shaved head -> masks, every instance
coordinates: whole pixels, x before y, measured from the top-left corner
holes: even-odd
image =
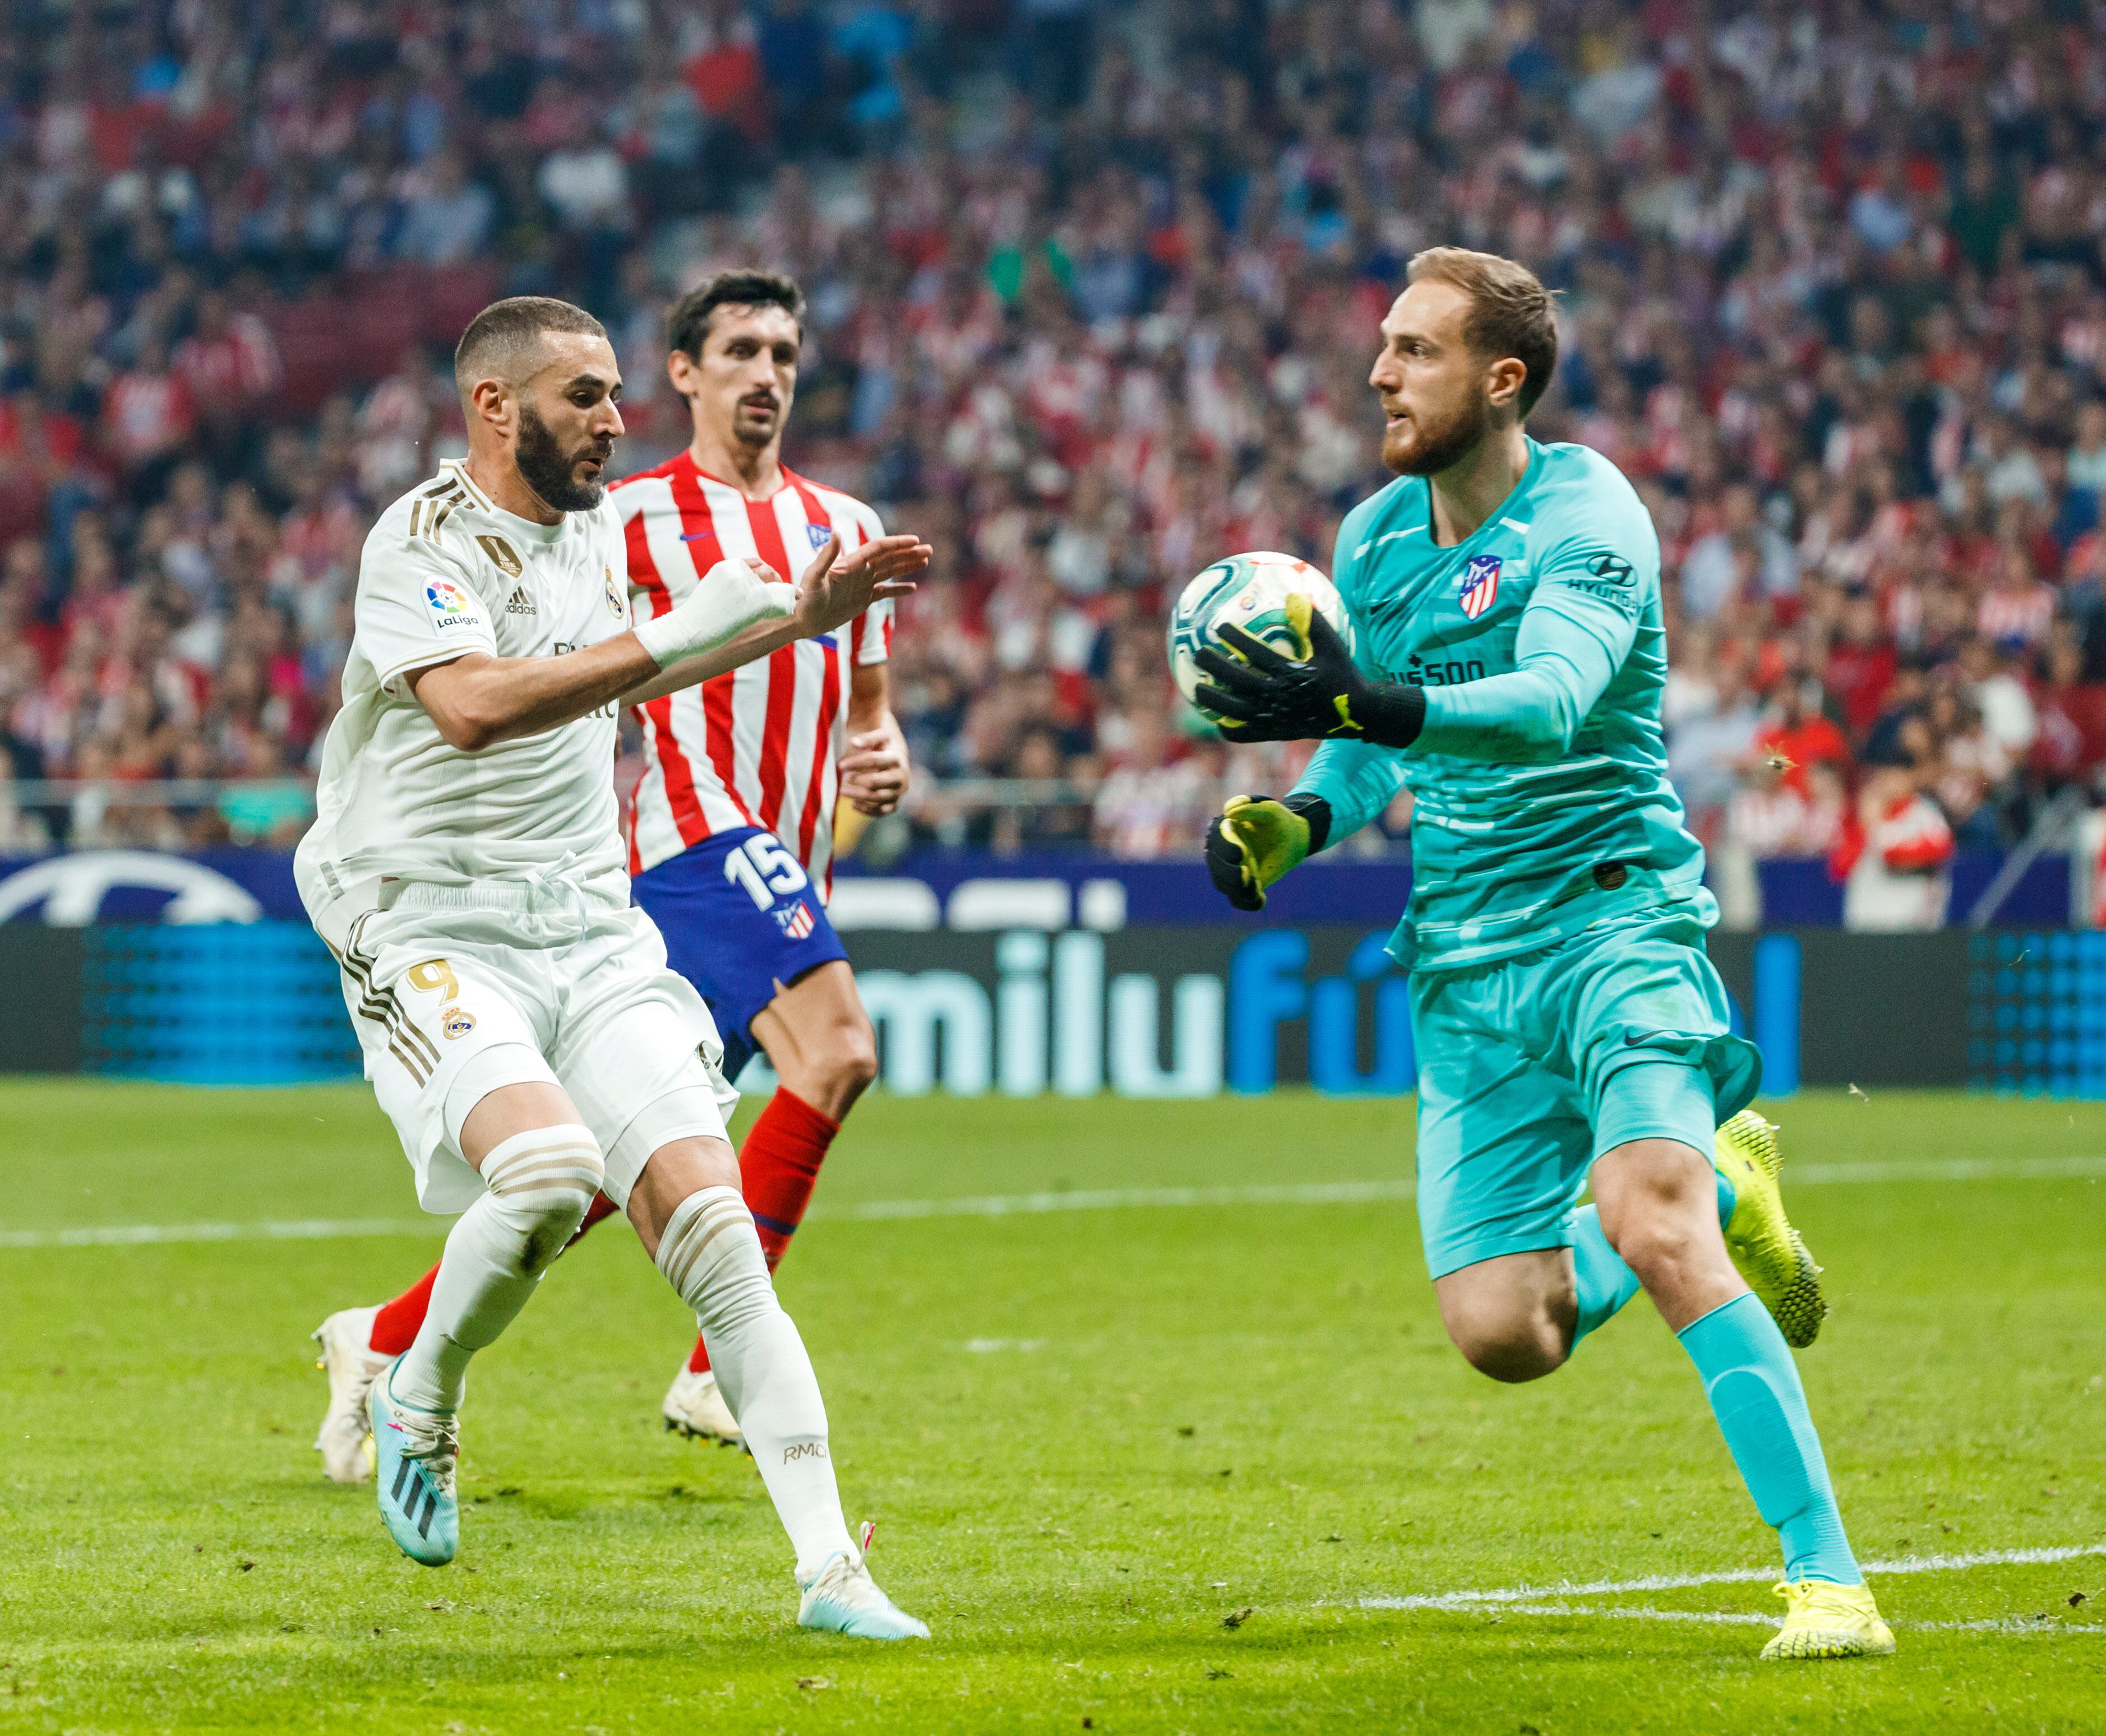
[[[455,351],[455,382],[464,401],[469,400],[478,381],[497,379],[514,388],[529,380],[549,360],[545,339],[549,334],[569,333],[606,339],[604,325],[585,310],[554,298],[525,296],[500,300],[482,311],[468,325]]]

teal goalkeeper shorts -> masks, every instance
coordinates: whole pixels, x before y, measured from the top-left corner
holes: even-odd
[[[1675,1139],[1709,1156],[1716,1126],[1750,1102],[1760,1079],[1760,1055],[1751,1043],[1730,1034],[1727,993],[1704,949],[1702,926],[1691,915],[1655,910],[1520,956],[1450,973],[1414,971],[1410,982],[1418,1086],[1418,1200],[1426,1259],[1434,1277],[1503,1254],[1571,1246],[1566,1222],[1584,1191],[1593,1161],[1619,1144],[1642,1137]]]

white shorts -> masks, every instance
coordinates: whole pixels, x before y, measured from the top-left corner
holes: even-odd
[[[359,916],[338,954],[343,990],[363,1050],[365,1072],[415,1171],[420,1204],[432,1213],[464,1210],[485,1189],[458,1147],[462,1122],[483,1094],[509,1084],[549,1083],[563,1089],[603,1149],[607,1194],[622,1206],[652,1152],[676,1138],[722,1137],[737,1094],[719,1071],[723,1046],[706,1004],[686,980],[668,969],[663,937],[644,911],[518,882],[459,887],[398,883],[390,906]]]

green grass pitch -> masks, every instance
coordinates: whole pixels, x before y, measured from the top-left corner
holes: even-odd
[[[379,1233],[415,1215],[406,1165],[362,1088],[247,1093],[13,1081],[0,1093],[0,1730],[1449,1731],[2097,1730],[2106,1720],[2106,1553],[1879,1573],[1873,1582],[1902,1643],[1896,1658],[1821,1666],[1758,1665],[1769,1594],[1775,1542],[1751,1510],[1681,1352],[1642,1300],[1547,1382],[1503,1389],[1471,1372],[1442,1339],[1409,1203],[1410,1104],[1279,1097],[1191,1103],[872,1099],[843,1136],[781,1284],[822,1374],[849,1518],[879,1519],[879,1577],[936,1632],[931,1644],[881,1648],[797,1631],[786,1547],[750,1461],[662,1434],[656,1410],[690,1328],[624,1225],[611,1223],[559,1264],[513,1332],[477,1364],[466,1414],[462,1559],[437,1573],[408,1564],[383,1537],[368,1493],[329,1487],[309,1445],[324,1394],[305,1336],[326,1311],[391,1294],[435,1254],[437,1230]],[[1878,1093],[1784,1103],[1789,1199],[1829,1273],[1836,1311],[1802,1365],[1860,1555],[1874,1562],[2106,1547],[2106,1107]],[[68,1228],[379,1219],[357,1236],[65,1246]],[[880,1216],[872,1203],[1096,1191],[1084,1210]],[[1709,1582],[1400,1608],[1370,1600],[1652,1577]],[[1384,1183],[1355,1200],[1312,1192],[1349,1181]]]

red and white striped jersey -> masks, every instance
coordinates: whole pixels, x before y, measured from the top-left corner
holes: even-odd
[[[843,629],[779,649],[765,659],[641,707],[647,766],[636,792],[630,857],[632,873],[654,866],[716,832],[754,825],[772,831],[793,851],[817,884],[830,891],[833,817],[839,787],[838,762],[845,751],[850,669],[888,659],[893,606],[883,600]],[[702,472],[687,453],[613,485],[610,493],[625,529],[632,612],[638,619],[668,613],[719,560],[756,556],[793,582],[833,531],[846,552],[884,533],[877,514],[865,503],[783,470],[783,484],[768,500],[750,501],[736,487]]]

